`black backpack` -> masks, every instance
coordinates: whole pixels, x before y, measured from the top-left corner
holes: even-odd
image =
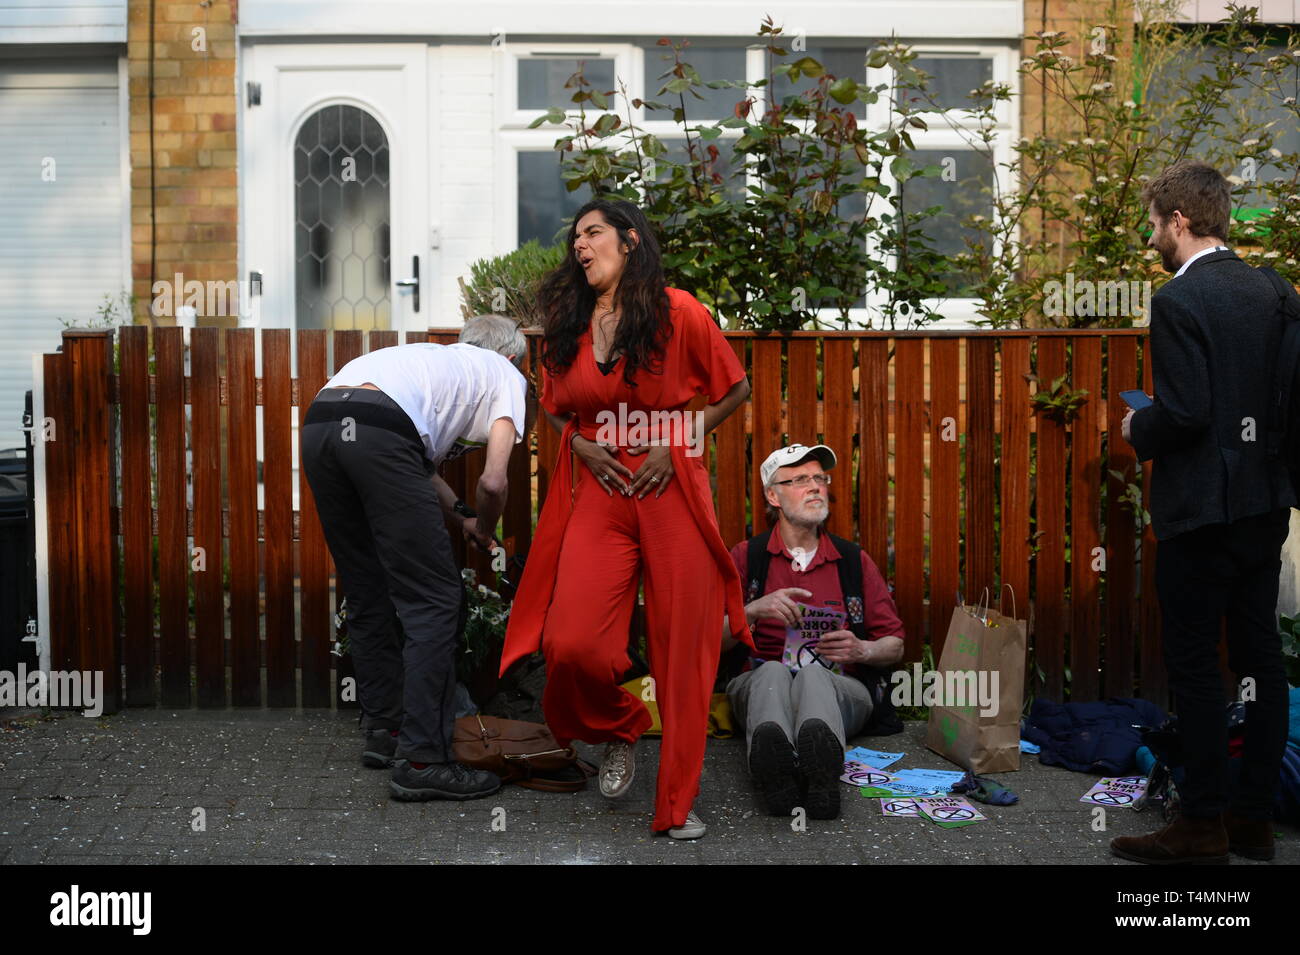
[[[836,563],[850,631],[860,640],[868,639],[865,627],[861,551],[856,543],[827,533],[841,557]],[[872,712],[862,733],[872,736],[891,735],[902,732],[904,728],[895,711],[890,696],[889,675],[894,668],[859,667],[873,701]],[[747,549],[747,574],[746,603],[762,595],[771,555],[767,549],[772,531],[765,532],[749,539]],[[742,650],[743,644],[735,649]]]
[[[1269,279],[1279,297],[1278,307],[1284,318],[1284,329],[1275,368],[1269,413],[1268,434],[1268,448],[1270,455],[1279,458],[1285,466],[1298,502],[1300,502],[1300,295],[1272,268],[1262,267],[1258,270]]]

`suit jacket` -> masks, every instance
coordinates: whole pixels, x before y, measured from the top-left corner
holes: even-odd
[[[1284,465],[1266,453],[1268,395],[1284,324],[1270,281],[1226,250],[1203,255],[1153,295],[1148,354],[1153,362],[1154,404],[1133,414],[1130,439],[1140,461],[1153,460],[1149,508],[1156,538],[1164,540],[1208,524],[1226,523],[1294,505],[1297,501]]]

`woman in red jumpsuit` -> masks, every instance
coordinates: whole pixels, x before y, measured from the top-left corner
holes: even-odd
[[[571,228],[565,261],[543,284],[540,298],[545,318],[542,406],[562,436],[556,469],[509,621],[501,670],[540,648],[547,661],[547,681],[543,705],[548,724],[562,746],[575,739],[608,744],[600,778],[601,792],[612,797],[627,791],[634,766],[632,746],[652,721],[642,701],[619,686],[630,663],[626,648],[639,579],[644,583],[649,661],[663,730],[653,829],[681,838],[699,838],[706,828],[693,811],[705,751],[708,709],[721,646],[717,637],[724,614],[741,624],[732,636],[751,646],[738,574],[718,533],[702,437],[741,404],[751,391],[743,369],[707,310],[691,294],[665,286],[657,242],[646,218],[632,202],[597,200],[580,209]],[[710,402],[692,432],[678,425],[689,401],[702,393]],[[638,412],[680,412],[662,419],[660,428],[638,435]],[[569,448],[583,461],[575,473]]]

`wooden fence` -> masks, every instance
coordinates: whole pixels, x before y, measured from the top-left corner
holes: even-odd
[[[1143,330],[965,332],[725,333],[754,384],[751,400],[718,429],[710,451],[720,529],[728,547],[748,535],[753,513],[764,523],[758,466],[769,451],[790,442],[829,444],[841,458],[833,485],[831,530],[859,541],[891,581],[906,630],[906,659],[918,660],[928,636],[937,657],[958,592],[969,602],[988,590],[1029,618],[1033,687],[1046,698],[1084,700],[1135,693],[1165,702],[1153,579],[1155,542],[1149,528],[1140,533],[1123,493],[1131,480],[1146,490],[1147,478],[1120,432],[1123,390],[1151,385]],[[106,707],[160,703],[167,706],[329,706],[334,698],[331,562],[304,475],[293,468],[292,427],[332,372],[363,351],[397,344],[396,332],[193,329],[188,347],[180,329],[136,327],[110,332],[65,332],[62,352],[45,356],[45,411],[56,439],[45,443],[52,668],[104,670]],[[542,422],[530,449],[513,454],[503,538],[510,553],[526,551],[554,464],[558,437]],[[1033,414],[1033,375],[1045,385],[1062,375],[1090,396],[1072,424]],[[445,477],[471,501],[482,452],[451,462]],[[428,341],[453,341],[456,331],[432,330]],[[262,432],[259,506],[258,411]],[[476,554],[469,565],[489,570]]]

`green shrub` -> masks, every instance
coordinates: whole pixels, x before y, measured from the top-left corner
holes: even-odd
[[[462,293],[462,314],[467,319],[479,314],[500,314],[515,318],[523,327],[540,327],[542,319],[537,307],[537,292],[544,275],[561,265],[565,250],[560,244],[544,248],[534,239],[517,249],[497,257],[479,260],[471,265],[469,283],[463,277],[459,281]]]
[[[1300,618],[1292,618],[1282,615],[1279,620],[1282,648],[1288,683],[1292,686],[1300,687]]]

